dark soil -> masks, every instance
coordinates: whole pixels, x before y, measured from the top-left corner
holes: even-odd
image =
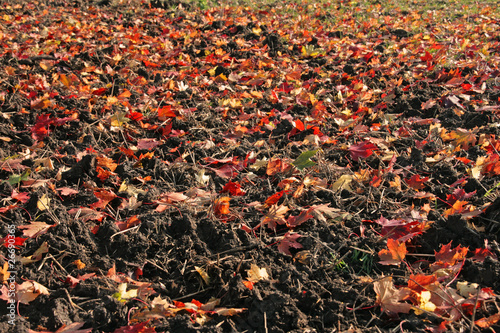
[[[133,9],[111,7],[107,2],[65,7],[55,0],[44,4],[1,6],[3,36],[0,63],[0,145],[2,162],[0,192],[3,207],[14,206],[1,213],[0,236],[7,236],[8,225],[23,226],[39,220],[53,226],[41,234],[27,238],[19,227],[14,235],[27,239],[17,250],[17,283],[34,280],[50,290],[27,304],[19,303],[15,327],[9,326],[5,301],[0,301],[0,332],[54,331],[77,321],[93,332],[112,332],[131,324],[156,296],[173,303],[220,299],[219,307],[247,309],[233,316],[213,315],[202,325],[186,310],[171,317],[150,318],[149,325],[159,332],[374,332],[403,329],[414,333],[439,324],[442,320],[431,314],[402,314],[397,318],[389,317],[376,306],[372,281],[384,276],[393,276],[396,285],[406,285],[410,273],[405,265],[381,266],[377,253],[387,245],[377,221],[382,216],[387,219],[410,218],[417,210],[431,222],[429,229],[410,240],[407,261],[417,272],[423,255],[433,255],[444,244],[469,247],[470,254],[488,244],[492,255],[481,261],[466,259],[457,281],[467,281],[500,294],[499,234],[500,198],[485,193],[500,181],[495,171],[475,179],[469,169],[487,151],[482,141],[449,153],[453,142],[433,133],[430,124],[438,124],[450,132],[458,129],[473,130],[476,137],[499,138],[499,71],[492,68],[437,68],[414,77],[406,74],[412,65],[394,62],[395,72],[389,76],[386,62],[377,68],[361,56],[348,56],[332,49],[324,56],[302,56],[302,44],[323,45],[329,41],[355,38],[342,31],[324,32],[311,39],[285,40],[263,12],[252,19],[246,11],[229,13],[234,17],[250,17],[249,21],[223,20],[215,10],[212,19],[180,9],[142,8],[139,22]],[[277,184],[289,178],[291,186],[276,204],[290,208],[286,216],[298,216],[303,209],[327,203],[339,213],[316,215],[294,229],[302,248],[290,248],[291,256],[278,250],[278,244],[290,228],[285,224],[257,227],[269,209],[262,206],[269,197],[285,189]],[[474,194],[466,200],[481,213],[473,217],[443,213],[450,208],[446,201],[457,187]],[[320,148],[313,165],[301,171],[291,165],[275,173],[269,172],[268,161],[278,158],[289,165],[303,152]],[[361,77],[365,87],[384,91],[369,98],[338,98],[338,91],[352,88]],[[461,109],[448,98],[462,93],[460,86],[444,86],[459,69],[465,82],[478,89],[468,91],[469,101],[460,99]],[[363,40],[368,45],[413,38],[407,31],[382,29],[379,36]],[[348,148],[368,138],[380,148],[377,153],[354,161]],[[116,296],[119,281],[128,281],[129,288],[149,287],[150,296],[121,299]],[[269,278],[255,283],[252,291],[243,284],[252,263],[267,270]],[[324,113],[319,117],[307,94],[296,96],[287,91],[287,80],[292,89],[303,87],[325,103]],[[429,178],[422,190],[433,198],[421,198],[404,180],[415,174]],[[49,248],[37,262],[21,265],[19,260],[34,254],[45,242]],[[477,319],[497,313],[493,302],[486,302],[475,314]],[[340,176],[358,174],[349,187],[338,189],[334,185]],[[242,185],[243,196],[221,191],[229,181]],[[117,195],[105,206],[97,204],[101,189]],[[326,185],[305,185],[302,193],[296,192],[303,180],[315,177]],[[221,213],[220,198],[231,197],[228,214]],[[391,56],[382,43],[377,51],[381,59]],[[170,107],[174,114],[158,118],[158,110]],[[29,198],[25,202],[15,199],[13,193],[27,192]],[[27,178],[15,183],[11,177],[29,171]],[[383,178],[379,187],[370,183],[377,173]],[[70,279],[92,273],[91,277],[72,284]],[[471,322],[463,319],[448,326],[453,329]],[[40,201],[49,197],[49,209],[40,209]],[[105,157],[117,165],[113,171],[103,162]],[[297,119],[306,124],[305,130],[295,130]],[[226,56],[206,57],[220,48]],[[211,278],[208,284],[196,268],[200,268]],[[400,177],[402,189],[389,185]],[[421,108],[430,98],[436,102],[431,107]],[[169,193],[186,197],[168,201]],[[390,153],[396,156],[389,173]],[[366,179],[359,178],[364,171],[371,175]],[[227,41],[216,47],[218,37]],[[430,203],[428,214],[420,209]],[[134,216],[139,222],[126,225]],[[295,66],[282,60],[293,59]],[[30,51],[38,44],[39,52]]]

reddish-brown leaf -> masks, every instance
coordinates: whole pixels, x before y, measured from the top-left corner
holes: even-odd
[[[303,248],[302,244],[298,243],[297,239],[301,237],[301,235],[297,233],[291,232],[287,232],[279,243],[278,246],[278,250],[282,253],[289,255],[291,255],[290,248],[292,247],[298,249]]]
[[[361,158],[366,158],[372,155],[378,148],[372,143],[368,141],[363,141],[363,142],[349,146],[349,151],[351,155],[352,159],[356,161]]]

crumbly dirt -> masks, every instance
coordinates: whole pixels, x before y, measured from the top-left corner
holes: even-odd
[[[98,2],[88,8],[75,1],[74,8],[62,7],[56,0],[39,6],[1,7],[0,15],[20,16],[18,31],[2,22],[5,48],[0,57],[2,98],[0,130],[2,207],[14,206],[1,213],[0,236],[7,236],[7,225],[24,226],[38,220],[53,226],[40,234],[29,238],[18,227],[16,237],[28,238],[17,250],[18,260],[32,255],[46,242],[49,250],[33,263],[16,265],[18,284],[32,279],[49,290],[26,304],[19,303],[15,331],[9,324],[5,305],[0,306],[0,332],[54,331],[77,321],[93,332],[120,332],[157,297],[172,302],[208,301],[217,297],[221,307],[246,310],[232,316],[214,315],[203,325],[186,310],[170,317],[148,318],[157,332],[373,332],[401,329],[417,333],[442,322],[431,314],[402,314],[395,318],[379,311],[372,282],[383,276],[393,276],[396,285],[406,285],[409,272],[405,265],[379,265],[378,252],[387,246],[377,219],[399,219],[429,204],[427,217],[431,227],[407,243],[410,254],[406,260],[418,272],[444,243],[469,247],[470,252],[488,245],[492,255],[483,261],[466,258],[458,279],[500,292],[499,236],[500,198],[485,193],[500,181],[495,171],[479,179],[471,176],[470,165],[487,152],[479,142],[446,155],[451,143],[431,131],[430,124],[438,124],[449,132],[458,129],[473,130],[475,136],[500,137],[498,108],[475,108],[470,100],[482,100],[481,105],[499,106],[498,72],[483,70],[484,81],[475,68],[460,68],[464,82],[485,90],[481,92],[469,91],[469,102],[461,98],[462,108],[449,98],[451,68],[423,73],[418,80],[405,74],[411,64],[398,64],[394,78],[360,56],[347,58],[342,53],[303,57],[300,44],[287,43],[272,27],[261,24],[262,16],[241,24],[191,15],[186,9],[156,9],[136,23],[133,11]],[[303,209],[327,203],[336,213],[317,215],[292,229],[284,223],[258,227],[269,208],[262,206],[270,197],[285,189],[281,182],[288,179],[290,186],[276,203],[290,208],[286,215],[298,216]],[[445,216],[448,197],[457,186],[474,195],[466,200],[481,212],[472,218],[458,213]],[[386,91],[386,96],[338,99],[338,91],[352,85],[361,72],[365,86]],[[320,120],[310,118],[315,111],[308,96],[292,96],[283,84],[288,79],[293,90],[304,83],[329,106]],[[380,150],[360,160],[353,159],[348,147],[370,137]],[[130,286],[147,286],[152,295],[125,299],[116,296],[120,278]],[[415,173],[429,178],[422,190],[391,185],[395,178],[408,179]],[[290,247],[290,255],[277,248],[284,235],[291,230],[301,235],[299,248]],[[269,277],[248,288],[244,283],[252,264],[267,270]],[[381,57],[387,57],[386,44],[412,36],[383,29],[379,32],[388,42],[377,43]],[[300,170],[290,164],[304,152],[318,149],[313,165]],[[12,43],[31,46],[38,43],[50,51],[39,55],[15,52]],[[206,58],[215,48],[213,34],[230,41],[219,48],[231,59]],[[361,175],[364,169],[371,175],[367,180],[355,179],[345,188],[334,187],[341,175]],[[394,153],[393,172],[380,173],[383,179],[377,187],[371,182],[377,170],[386,170],[391,160],[386,152]],[[476,319],[496,313],[494,301],[477,308]],[[239,184],[245,194],[222,191],[229,181]],[[99,190],[117,195],[105,205],[99,205]],[[278,172],[270,171],[268,162],[279,158],[286,166]],[[321,38],[341,40],[343,31],[332,31]],[[11,177],[29,170],[27,178],[16,183]],[[95,274],[74,284],[68,278],[87,274]],[[300,185],[314,177],[327,185]],[[297,75],[282,59],[296,60]],[[158,116],[159,109],[170,107],[174,115]],[[167,51],[159,57],[153,55],[161,42]],[[224,196],[229,198],[229,213],[221,209]],[[13,192],[29,194],[25,201],[15,199]],[[185,44],[187,31],[201,31]],[[100,21],[93,28],[84,13]],[[298,119],[311,127],[296,130]],[[286,66],[287,79],[278,70],[280,65]],[[117,165],[112,169],[103,162],[105,158]],[[465,319],[448,325],[457,329]],[[48,202],[49,209],[41,209],[40,202]],[[211,278],[207,284],[199,268]],[[88,40],[80,29],[90,29]],[[61,10],[53,16],[43,10]],[[433,98],[433,106],[421,106]],[[142,114],[137,119],[129,110]],[[19,158],[19,164],[5,162]],[[354,118],[356,125],[344,124]],[[405,80],[396,84],[400,74]]]

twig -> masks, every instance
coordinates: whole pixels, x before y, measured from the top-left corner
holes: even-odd
[[[110,240],[114,238],[112,237],[118,236],[116,235],[122,234],[126,232],[134,230],[139,228],[140,226],[141,225],[137,225],[137,226],[129,228],[125,230],[118,232],[114,234],[110,237]]]
[[[196,295],[203,293],[203,292],[208,291],[214,289],[213,287],[208,287],[210,288],[203,289],[193,293],[189,294],[173,299],[171,299],[176,301],[187,298],[190,298]]]
[[[67,289],[65,287],[64,290],[68,298],[70,304],[74,311],[76,307],[77,308],[82,311],[83,311],[85,310],[72,301],[71,297]]]

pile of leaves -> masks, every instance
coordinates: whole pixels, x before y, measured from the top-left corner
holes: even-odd
[[[495,6],[459,7],[456,13],[429,10],[386,8],[379,4],[282,3],[255,9],[239,6],[208,9],[156,8],[148,3],[75,2],[72,7],[56,0],[3,4],[0,8],[0,195],[0,242],[2,246],[0,304],[17,303],[15,326],[10,325],[7,305],[0,308],[2,331],[69,332],[251,331],[271,332],[391,329],[440,332],[459,327],[474,330],[499,328],[498,294],[500,290],[499,238],[500,228],[500,15]],[[8,290],[15,275],[15,296]]]

